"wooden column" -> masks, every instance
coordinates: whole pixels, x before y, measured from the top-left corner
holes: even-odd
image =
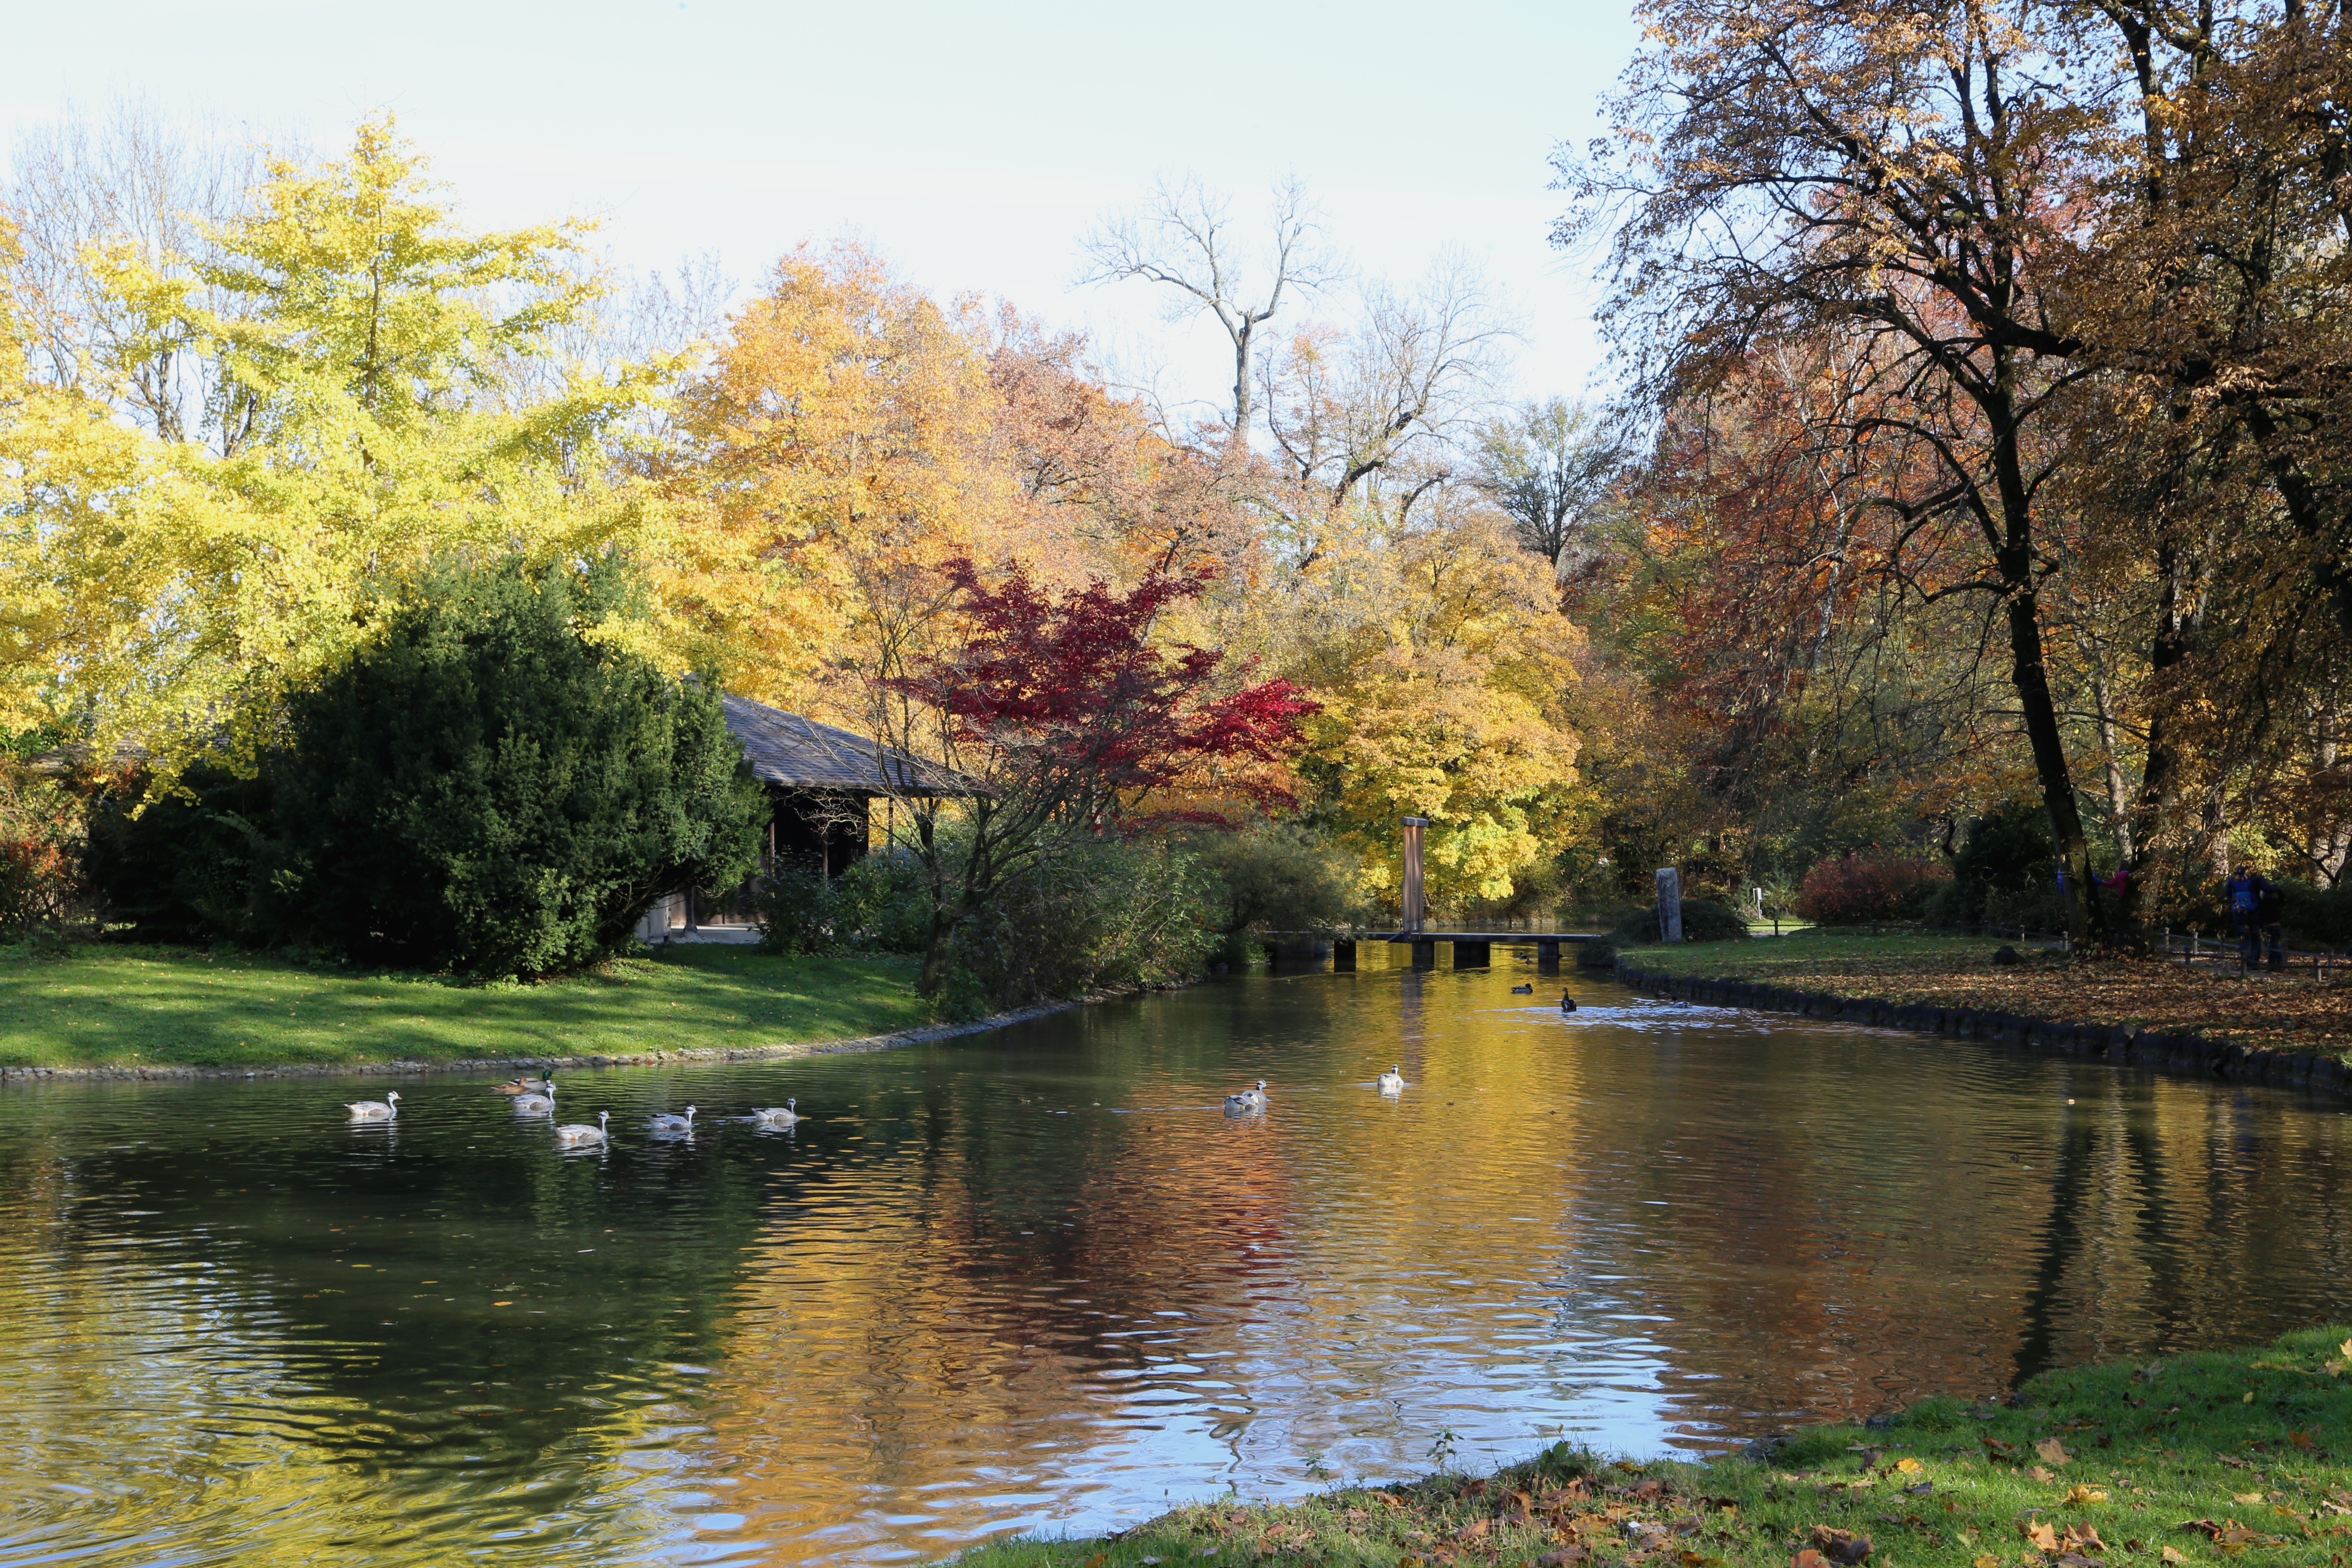
[[[1423,831],[1430,820],[1412,816],[1401,817],[1403,834],[1402,906],[1402,925],[1405,931],[1417,934],[1423,927],[1425,917],[1423,843]]]

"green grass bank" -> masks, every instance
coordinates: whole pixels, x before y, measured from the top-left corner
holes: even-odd
[[[300,965],[269,955],[98,944],[53,960],[0,948],[0,1068],[271,1068],[402,1061],[448,1063],[520,1057],[635,1056],[656,1051],[741,1048],[867,1036],[919,1026],[929,1021],[912,960],[781,957],[741,946],[677,944],[650,958],[620,960],[595,973],[532,984],[470,985],[420,975]]]
[[[1158,1563],[1307,1563],[1412,1568],[1431,1564],[1654,1564],[1666,1568],[1828,1568],[1864,1562],[1880,1568],[2081,1568],[2147,1563],[2339,1564],[2352,1563],[2352,1344],[2343,1326],[2291,1334],[2265,1347],[2053,1372],[2026,1383],[2011,1405],[1930,1399],[1879,1427],[1833,1426],[1802,1431],[1766,1459],[1727,1458],[1706,1463],[1608,1461],[1563,1447],[1488,1478],[1442,1474],[1397,1487],[1353,1486],[1290,1505],[1223,1500],[1181,1508],[1114,1538],[999,1542],[962,1553],[959,1568],[1115,1568]]]

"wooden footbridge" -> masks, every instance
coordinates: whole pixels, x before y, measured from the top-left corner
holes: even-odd
[[[1450,944],[1453,969],[1490,968],[1494,945],[1535,947],[1538,970],[1558,968],[1563,946],[1602,941],[1599,934],[1539,931],[1325,931],[1269,932],[1265,943],[1269,958],[1276,963],[1318,963],[1328,955],[1337,971],[1355,970],[1359,943],[1410,944],[1412,968],[1433,969],[1438,966],[1438,943]]]

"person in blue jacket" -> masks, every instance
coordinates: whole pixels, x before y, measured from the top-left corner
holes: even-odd
[[[2275,885],[2246,867],[2241,867],[2225,881],[2224,891],[2233,930],[2240,945],[2242,969],[2251,971],[2259,964],[2263,927],[2270,926],[2274,968],[2284,967],[2278,919],[2283,909],[2283,895]]]

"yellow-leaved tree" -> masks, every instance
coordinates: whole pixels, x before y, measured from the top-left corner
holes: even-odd
[[[1557,855],[1577,804],[1579,736],[1571,721],[1583,636],[1557,611],[1549,564],[1517,546],[1499,519],[1478,511],[1397,540],[1335,543],[1297,615],[1307,652],[1295,669],[1324,709],[1307,721],[1309,750],[1301,770],[1318,787],[1318,813],[1362,862],[1365,892],[1386,900],[1398,896],[1398,817],[1426,816],[1427,889],[1434,906],[1508,900],[1520,878]]]
[[[681,447],[668,468],[678,528],[663,589],[679,616],[700,631],[698,651],[736,690],[801,710],[855,719],[867,696],[855,674],[891,666],[940,588],[931,571],[953,556],[996,559],[1013,476],[992,450],[999,401],[990,384],[982,323],[969,306],[943,309],[858,246],[843,242],[824,249],[803,247],[778,261],[762,291],[738,310],[709,371],[680,399]]]
[[[203,256],[153,258],[125,246],[92,258],[93,273],[136,326],[123,365],[170,354],[208,360],[213,396],[181,442],[136,435],[92,401],[67,410],[57,394],[30,394],[16,420],[55,479],[26,489],[5,562],[12,627],[23,599],[41,631],[0,646],[13,689],[102,750],[125,741],[147,749],[163,783],[200,752],[244,762],[272,732],[283,692],[344,658],[405,573],[441,554],[519,555],[534,565],[659,545],[658,495],[623,463],[625,418],[657,395],[664,365],[593,372],[562,362],[556,335],[583,318],[598,287],[583,271],[576,226],[470,232],[386,116],[360,126],[348,157],[310,167],[275,160],[242,216],[213,229]]]

